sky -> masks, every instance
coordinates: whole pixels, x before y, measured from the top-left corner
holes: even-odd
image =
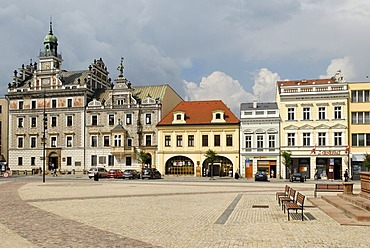
[[[270,102],[275,100],[275,81],[282,80],[329,78],[340,70],[346,81],[367,81],[370,73],[370,0],[150,0],[32,0],[0,0],[0,56],[0,96],[7,94],[7,85],[12,81],[13,71],[30,62],[38,62],[38,56],[43,47],[43,40],[49,30],[49,22],[52,17],[54,35],[58,37],[58,51],[64,56],[62,68],[69,71],[86,69],[96,59],[102,58],[108,68],[111,78],[115,79],[119,74],[117,70],[121,57],[124,57],[124,75],[134,85],[169,84],[185,100],[208,100],[221,99],[238,116],[241,103],[251,102],[255,99],[260,102]]]

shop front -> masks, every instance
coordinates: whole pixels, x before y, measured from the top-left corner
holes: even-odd
[[[271,178],[276,178],[276,160],[258,160],[257,163],[257,171],[265,171],[270,177]]]
[[[292,158],[290,168],[286,168],[286,179],[289,179],[293,173],[294,174],[299,173],[304,177],[308,179],[312,177],[311,176],[310,170],[311,172],[310,158],[308,157],[303,157],[301,158]]]
[[[318,157],[320,158],[316,158],[316,165],[315,174],[317,179],[343,180],[342,179],[343,170],[342,167],[342,157],[335,157],[331,158],[323,157]]]

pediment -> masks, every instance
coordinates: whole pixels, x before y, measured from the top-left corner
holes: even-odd
[[[302,130],[312,130],[315,128],[311,125],[305,124],[307,125],[303,125],[303,126],[299,128]]]
[[[341,124],[337,124],[331,127],[333,129],[347,129],[347,126]]]
[[[329,129],[330,127],[328,125],[322,124],[318,126],[317,125],[316,129]]]
[[[298,130],[298,127],[294,125],[290,125],[286,127],[285,126],[284,130]]]

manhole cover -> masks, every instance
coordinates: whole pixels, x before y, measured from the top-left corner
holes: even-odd
[[[252,208],[269,208],[269,206],[267,205],[252,205]]]

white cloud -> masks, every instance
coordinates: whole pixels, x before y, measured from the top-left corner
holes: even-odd
[[[275,87],[276,81],[280,79],[279,75],[270,71],[263,67],[254,77],[253,93],[247,92],[243,87],[238,80],[236,80],[222,72],[218,71],[213,72],[208,77],[203,77],[199,84],[192,82],[183,81],[187,100],[209,100],[220,99],[232,110],[234,114],[239,115],[240,109],[240,103],[253,101],[253,99],[259,99],[260,102],[270,102],[275,100]]]
[[[320,78],[329,78],[335,75],[337,71],[341,71],[341,73],[344,78],[344,80],[348,81],[354,78],[355,76],[355,72],[351,59],[348,57],[344,57],[342,58],[336,58],[331,60],[330,64],[327,68],[326,73],[326,75],[321,75]]]

